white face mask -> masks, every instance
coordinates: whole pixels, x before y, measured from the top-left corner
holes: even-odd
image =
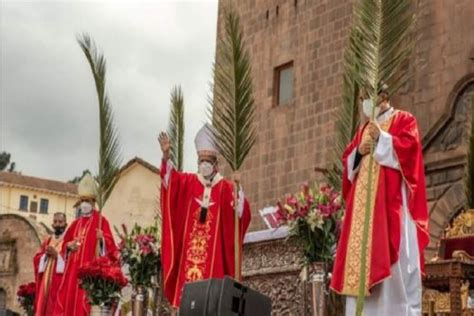
[[[214,165],[211,163],[206,161],[199,163],[199,173],[206,178],[210,177],[213,174],[214,170]]]
[[[80,207],[81,213],[84,214],[90,214],[92,210],[92,205],[90,203],[86,202],[81,202]]]
[[[371,118],[373,106],[373,103],[371,99],[364,99],[362,104],[362,108],[363,112],[366,117]],[[380,109],[381,108],[377,107],[375,109],[375,118],[377,117],[380,111]]]

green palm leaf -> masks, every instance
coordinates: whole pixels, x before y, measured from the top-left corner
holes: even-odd
[[[356,30],[352,29],[349,41],[344,57],[344,68],[342,94],[342,106],[338,109],[336,125],[336,143],[333,153],[334,159],[332,159],[333,163],[325,175],[328,183],[337,190],[341,190],[342,184],[342,172],[343,168],[341,158],[346,147],[350,142],[356,133],[359,122],[358,99],[359,87],[357,83],[357,79],[359,63],[354,48],[354,42],[356,39]]]
[[[470,136],[468,146],[468,155],[466,171],[467,171],[466,177],[466,197],[467,209],[474,209],[474,96],[472,96],[471,122]]]
[[[218,38],[216,61],[214,69],[213,99],[211,103],[209,114],[213,124],[212,132],[220,152],[231,168],[235,172],[239,170],[255,142],[256,138],[254,123],[255,111],[253,93],[253,88],[249,55],[244,48],[243,37],[238,16],[234,10],[224,12],[224,31]],[[240,280],[240,259],[239,218],[236,210],[234,216],[235,279]],[[236,181],[234,196],[236,197],[239,190],[239,183]]]
[[[184,137],[184,101],[182,91],[180,85],[173,88],[171,95],[171,108],[169,124],[168,133],[170,138],[171,148],[170,157],[177,170],[183,171],[183,159]]]
[[[210,109],[210,113],[214,128],[213,133],[221,154],[228,163],[233,171],[239,170],[256,139],[254,124],[255,111],[253,93],[253,88],[249,55],[244,48],[243,37],[238,16],[233,10],[224,13],[224,27],[223,34],[218,39],[216,61],[214,68],[213,98]]]
[[[113,120],[113,114],[109,99],[106,92],[106,61],[104,55],[98,51],[95,44],[88,34],[82,34],[76,38],[90,66],[94,79],[98,98],[99,108],[100,137],[99,160],[99,170],[97,178],[98,187],[97,201],[100,211],[108,198],[117,180],[117,175],[121,162],[119,150],[119,142],[117,132]]]
[[[357,79],[359,85],[365,87],[373,103],[377,104],[378,93],[381,83],[385,82],[390,88],[389,94],[394,94],[400,87],[406,83],[407,78],[401,70],[403,64],[411,52],[414,42],[410,40],[409,33],[414,20],[411,0],[361,0],[355,10],[355,29],[357,33],[354,43],[354,52],[359,62],[359,71]],[[368,235],[371,204],[372,186],[372,167],[374,162],[371,152],[369,156],[368,183],[361,256],[361,279],[357,302],[356,315],[362,315],[366,284],[366,268]],[[371,118],[374,119],[375,107]]]

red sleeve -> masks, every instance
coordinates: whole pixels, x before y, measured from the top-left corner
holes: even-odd
[[[72,241],[73,241],[74,237],[75,230],[77,225],[78,219],[76,219],[76,220],[72,222],[70,226],[69,225],[64,235],[63,240],[61,254],[61,255],[65,260],[67,257],[67,244]]]
[[[400,165],[400,169],[404,180],[407,185],[409,190],[408,205],[409,211],[416,224],[421,257],[424,249],[428,245],[429,241],[428,224],[429,220],[426,194],[424,166],[421,143],[417,123],[415,117],[407,112],[400,111],[390,130],[392,137],[394,150]]]
[[[179,264],[176,263],[182,248],[184,228],[184,221],[187,208],[186,203],[190,201],[189,193],[193,188],[193,184],[192,179],[195,179],[195,175],[179,172],[173,169],[165,186],[163,181],[167,170],[167,161],[163,160],[160,170],[160,175],[162,179],[160,197],[160,202],[162,218],[161,243],[161,254],[164,291],[168,300],[173,301],[176,283],[177,272]]]
[[[48,245],[51,237],[49,237],[43,241],[38,251],[35,255],[33,259],[34,269],[35,279],[37,279],[38,275],[39,263],[42,256],[45,252]]]
[[[112,231],[111,231],[109,222],[106,218],[102,216],[102,229],[104,237],[106,255],[112,260],[114,261],[118,261],[120,257],[119,256],[119,252],[113,237]]]

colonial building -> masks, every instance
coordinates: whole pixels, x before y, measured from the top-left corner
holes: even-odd
[[[158,168],[140,158],[136,157],[123,166],[119,171],[118,180],[103,209],[103,213],[108,220],[112,227],[115,226],[121,230],[120,226],[125,223],[129,228],[136,223],[141,226],[146,226],[151,224],[159,212],[159,196],[161,181]]]
[[[0,213],[3,214],[7,213],[14,214],[29,218],[48,225],[52,223],[53,213],[60,212],[66,213],[69,223],[75,218],[75,214],[73,205],[77,202],[77,186],[74,184],[28,176],[13,172],[0,172]]]

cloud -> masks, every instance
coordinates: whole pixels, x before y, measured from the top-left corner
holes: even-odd
[[[1,1],[1,149],[10,152],[18,167],[24,174],[62,180],[68,180],[88,169],[96,170],[98,151],[98,111],[94,84],[89,67],[76,41],[76,34],[88,31],[107,58],[107,88],[113,107],[122,147],[124,162],[137,155],[158,166],[161,154],[156,139],[158,132],[167,128],[170,90],[176,84],[181,84],[184,92],[186,124],[185,169],[195,170],[196,158],[193,142],[194,135],[204,121],[215,46],[217,18],[217,2],[213,1],[93,2],[23,2]]]

